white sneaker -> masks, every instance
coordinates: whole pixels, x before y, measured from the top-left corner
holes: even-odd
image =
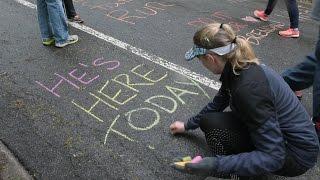
[[[72,44],[76,43],[78,40],[78,36],[76,35],[69,35],[69,36],[66,42],[62,43],[55,43],[55,47],[57,47],[61,48],[66,46]]]

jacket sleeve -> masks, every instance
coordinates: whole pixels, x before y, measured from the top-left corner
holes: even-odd
[[[251,176],[265,174],[279,170],[283,165],[285,157],[285,145],[276,114],[275,106],[272,93],[268,83],[252,84],[240,88],[236,91],[234,99],[235,101],[235,107],[241,115],[241,119],[247,126],[250,134],[251,140],[255,148],[255,151],[226,156],[217,156],[217,162],[216,171],[219,172],[228,173],[246,176]]]
[[[187,123],[185,123],[185,129],[187,130],[191,129],[195,129],[199,127],[200,119],[202,115],[207,113],[214,112],[220,112],[224,110],[225,108],[229,106],[230,95],[229,94],[227,90],[222,87],[221,87],[218,92],[214,98],[212,102],[208,103],[197,115],[189,119]]]

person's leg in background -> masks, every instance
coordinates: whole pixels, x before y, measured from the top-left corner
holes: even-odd
[[[312,55],[306,56],[304,61],[300,63],[293,67],[286,69],[281,75],[284,79],[286,82],[295,93],[298,99],[301,101],[303,95],[302,90],[307,88],[313,85],[314,79],[314,75],[316,68],[316,64],[317,60],[314,54]]]
[[[299,91],[307,88],[312,86],[313,85],[314,77],[314,72],[315,74],[317,60],[314,54],[312,54],[305,57],[305,60],[293,67],[286,69],[281,75],[283,78],[293,91]]]
[[[63,0],[65,9],[66,11],[67,18],[70,19],[70,18],[75,16],[77,15],[74,7],[73,2],[72,0]]]
[[[263,21],[268,21],[268,16],[270,15],[274,8],[277,3],[278,0],[269,0],[266,8],[263,12],[263,10],[255,10],[254,13],[255,17],[256,17]]]
[[[71,0],[63,0],[65,9],[66,10],[66,14],[68,19],[73,22],[82,23],[84,22],[76,12],[75,8],[74,7],[73,1]]]
[[[285,0],[286,5],[290,21],[290,25],[289,29],[283,31],[279,31],[279,35],[283,36],[284,37],[292,37],[296,38],[299,37],[300,33],[298,27],[299,29],[299,11],[298,6],[296,0]]]
[[[318,41],[317,42],[315,52],[316,57],[318,60],[319,62],[320,60],[320,24],[319,26]]]
[[[316,68],[314,77],[313,88],[313,115],[314,123],[316,124],[316,128],[320,141],[320,25],[319,28],[319,32],[318,39],[316,47],[315,53],[317,60]]]
[[[319,32],[317,44],[316,43],[315,53],[311,55],[307,56],[305,60],[299,64],[293,67],[286,70],[281,74],[284,79],[288,84],[293,91],[299,91],[307,88],[311,86],[313,86],[313,121],[315,124],[318,135],[320,141],[320,58],[320,25],[319,28]]]
[[[314,81],[313,88],[313,116],[314,122],[316,125],[316,129],[319,137],[320,139],[320,60],[318,60],[316,69]]]
[[[50,24],[48,11],[47,9],[47,5],[45,0],[37,0],[37,7],[38,21],[40,29],[42,41],[44,45],[52,45],[54,44],[54,40],[53,35],[52,28]]]
[[[270,15],[272,12],[275,6],[276,5],[278,0],[269,0],[266,8],[264,12],[266,15]]]
[[[62,1],[58,0],[45,0],[47,3],[48,12],[49,16],[49,20],[52,25],[52,28],[53,30],[56,43],[63,43],[67,41],[69,35],[68,32],[68,27],[66,21],[66,19],[62,5]]]

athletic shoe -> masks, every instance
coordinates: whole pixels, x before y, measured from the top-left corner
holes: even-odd
[[[61,48],[66,46],[72,44],[76,43],[78,40],[78,36],[76,35],[69,35],[69,36],[66,42],[62,43],[55,43],[55,46]]]
[[[254,13],[255,17],[263,21],[268,21],[268,14],[267,16],[263,10],[262,11],[258,10],[255,10]]]
[[[283,31],[279,31],[279,35],[285,37],[298,38],[300,33],[299,34],[299,30],[295,30],[291,28],[288,29]]]
[[[42,42],[43,45],[48,46],[56,44],[55,43],[55,39],[53,38],[47,38],[49,39],[44,39]]]

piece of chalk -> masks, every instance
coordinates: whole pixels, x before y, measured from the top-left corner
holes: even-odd
[[[201,161],[202,159],[202,157],[201,156],[198,156],[194,157],[191,161],[191,163],[197,163]]]
[[[182,160],[183,161],[191,161],[192,160],[191,156],[185,156],[187,157],[183,157]]]
[[[185,161],[181,162],[175,162],[174,164],[181,167],[184,167],[186,163],[190,163],[192,161]]]

